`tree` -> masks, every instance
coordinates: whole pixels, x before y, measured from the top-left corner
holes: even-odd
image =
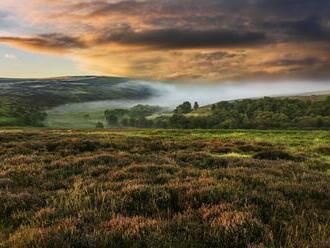
[[[323,116],[330,116],[330,97],[329,95],[323,103],[322,101],[322,106],[320,106],[321,111],[320,111]]]
[[[190,128],[204,129],[208,128],[208,119],[203,116],[200,116],[196,117],[191,117],[190,119],[190,123],[189,121]]]
[[[101,129],[105,128],[104,127],[104,124],[101,122],[97,122],[96,124],[96,128]]]
[[[194,110],[196,110],[200,107],[199,106],[198,102],[195,102],[194,105]]]
[[[142,116],[138,117],[135,121],[135,127],[144,128],[150,128],[152,125],[152,121],[150,121],[144,117]]]
[[[42,109],[38,107],[32,106],[20,106],[16,108],[15,109],[14,116],[20,119],[23,123],[24,124],[30,126],[43,126],[45,121],[47,117],[47,113],[42,111]]]
[[[119,121],[130,111],[126,109],[112,109],[110,110],[106,110],[105,113],[105,117],[107,121],[110,125],[115,125],[115,126],[119,125]]]
[[[186,114],[191,113],[193,109],[192,110],[192,106],[190,102],[187,101],[177,107],[174,112],[178,114]]]
[[[125,117],[120,120],[120,125],[126,127],[128,127],[130,122],[130,118],[129,117]]]
[[[146,117],[159,112],[163,109],[162,108],[158,106],[142,105],[137,105],[129,109],[129,114],[130,116],[139,117]]]
[[[211,108],[212,112],[213,111],[216,109],[216,105],[214,103]]]
[[[185,116],[181,114],[177,114],[175,113],[170,119],[170,123],[171,127],[176,128],[180,128],[185,129],[189,127],[189,120]]]
[[[158,117],[154,119],[153,122],[153,127],[158,128],[168,128],[170,125],[169,121],[167,117]]]
[[[106,115],[106,119],[109,124],[114,125],[118,125],[118,117],[115,115],[111,113],[111,114]]]
[[[198,102],[194,102],[193,109],[190,102],[187,101],[177,107],[172,116],[164,115],[150,117],[155,111],[159,110],[159,107],[144,105],[138,105],[130,109],[118,109],[106,111],[106,117],[109,123],[119,123],[124,126],[138,127],[179,128],[258,128],[262,129],[277,128],[330,128],[330,97],[323,100],[309,101],[299,99],[273,98],[266,97],[261,99],[255,99],[232,101],[225,101],[212,105],[210,110],[207,115],[185,115],[199,108]],[[21,113],[18,109],[15,113]]]

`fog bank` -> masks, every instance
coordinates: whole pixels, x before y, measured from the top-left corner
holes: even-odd
[[[176,84],[156,82],[140,81],[132,81],[125,83],[129,85],[148,85],[156,92],[157,96],[146,100],[151,104],[154,104],[162,106],[174,107],[183,102],[184,101],[192,101],[190,102],[198,101],[202,105],[212,104],[220,101],[250,98],[258,98],[268,96],[288,96],[317,93],[318,94],[322,91],[330,91],[330,82],[281,82],[256,82],[234,83],[208,84]]]
[[[154,96],[146,99],[138,100],[113,100],[68,104],[57,107],[51,110],[58,112],[86,112],[103,111],[110,108],[127,108],[139,104],[143,104],[156,105],[164,107],[174,108],[184,101],[198,102],[200,106],[211,104],[221,101],[249,98],[257,98],[267,96],[284,96],[320,94],[321,91],[330,91],[330,82],[256,82],[209,84],[179,84],[140,80],[138,81],[128,81],[115,86],[124,89],[129,89],[141,87],[148,88],[153,92]]]

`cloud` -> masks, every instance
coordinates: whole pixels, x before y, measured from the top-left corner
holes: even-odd
[[[80,49],[85,47],[85,43],[76,38],[61,34],[44,34],[33,37],[12,37],[0,36],[0,43],[4,43],[11,44],[21,47],[35,50],[39,50],[53,52],[59,52],[71,49]]]
[[[146,46],[161,49],[179,49],[194,48],[235,47],[239,46],[241,47],[255,45],[265,41],[266,37],[264,33],[256,32],[243,32],[228,30],[193,30],[185,29],[187,30],[175,29],[163,29],[159,30],[151,30],[136,32],[131,30],[115,33],[111,33],[102,37],[98,42],[105,43],[117,43],[123,45],[127,45]]]
[[[304,19],[292,20],[281,21],[275,22],[267,22],[262,24],[263,27],[273,32],[276,32],[278,37],[283,39],[287,41],[298,42],[296,41],[303,42],[315,42],[330,41],[330,27],[326,19],[322,19],[318,17],[308,17]]]
[[[305,58],[285,58],[267,62],[265,65],[270,66],[288,67],[291,66],[312,66],[320,63],[321,62],[318,58],[314,57],[309,57]]]
[[[12,54],[4,54],[4,58],[8,60],[16,60],[17,59],[16,55]]]
[[[295,22],[287,23],[287,28],[289,33],[300,38],[309,40],[320,41],[330,41],[330,27],[328,27],[321,22],[323,21],[316,17],[311,17],[313,18],[309,18]]]
[[[204,0],[202,4],[200,0],[70,0],[30,0],[28,5],[23,5],[19,0],[0,0],[0,21],[5,19],[6,25],[0,24],[0,42],[32,51],[70,56],[82,67],[100,74],[166,79],[191,78],[218,80],[243,80],[256,77],[271,78],[284,76],[290,78],[315,77],[320,74],[325,78],[330,77],[330,51],[329,47],[330,35],[330,0]],[[287,57],[288,51],[296,55]]]
[[[330,4],[329,0],[318,0],[314,1],[306,0],[266,0],[268,1],[262,0],[256,0],[254,2],[255,8],[258,12],[263,11],[266,15],[270,13],[276,16],[284,17],[289,19],[300,18],[303,16],[328,16],[330,12]]]

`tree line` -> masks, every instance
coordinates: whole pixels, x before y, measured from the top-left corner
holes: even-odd
[[[168,128],[191,129],[215,129],[219,128],[226,129],[274,129],[297,128],[301,129],[316,128],[330,128],[330,96],[323,100],[316,101],[285,98],[274,98],[266,97],[261,99],[251,99],[232,101],[224,101],[210,106],[208,115],[198,115],[199,106],[197,102],[193,105],[189,102],[185,102],[177,107],[171,114],[164,114],[160,113],[162,109],[156,106],[140,105],[134,107],[130,109],[120,109],[106,110],[105,115],[108,123],[114,126],[146,128]]]
[[[11,122],[5,123],[3,124],[6,125],[29,126],[40,127],[44,126],[44,122],[47,118],[47,114],[42,108],[25,104],[18,103],[14,104],[4,104],[0,102],[0,117],[7,117],[12,118]]]

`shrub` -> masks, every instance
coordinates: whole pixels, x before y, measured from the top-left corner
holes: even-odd
[[[270,151],[260,152],[253,156],[253,158],[258,159],[275,160],[280,160],[278,159],[285,160],[300,161],[302,158],[295,156],[283,151],[277,150],[272,150]]]

